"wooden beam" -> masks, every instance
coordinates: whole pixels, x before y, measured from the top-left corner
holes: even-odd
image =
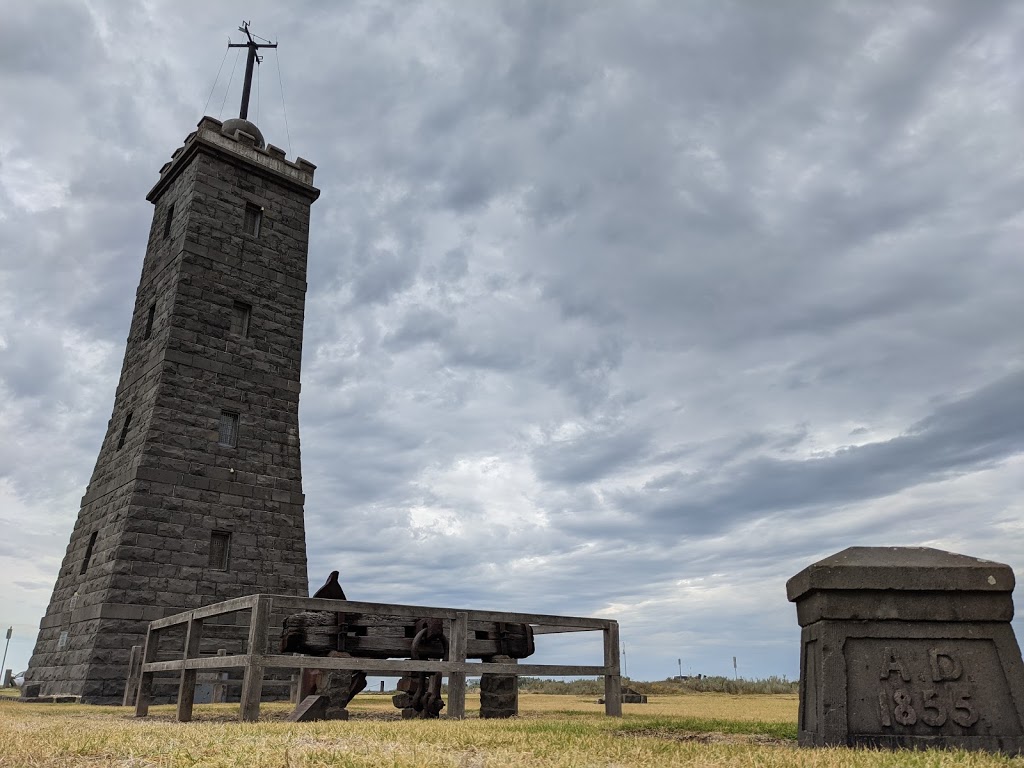
[[[468,643],[468,617],[467,612],[457,612],[456,619],[451,623],[449,650],[449,661],[456,663],[465,663]],[[448,688],[449,692],[448,709],[449,716],[456,719],[465,719],[466,677],[465,671],[451,671],[448,676]]]
[[[531,665],[525,664],[411,660],[390,660],[347,657],[319,657],[280,655],[268,655],[263,658],[263,667],[268,668],[281,668],[290,669],[302,667],[310,668],[355,670],[401,674],[420,671],[449,673],[454,672],[463,672],[470,676],[478,676],[483,673],[528,676],[559,676],[566,675],[589,676],[602,676],[608,671],[605,666],[575,665]]]
[[[263,659],[266,652],[266,644],[272,603],[272,599],[266,596],[259,595],[252,610],[248,642],[249,662],[244,673],[239,720],[246,722],[258,721],[264,671]]]
[[[195,669],[183,665],[179,685],[177,707],[177,721],[182,722],[187,722],[191,720],[194,701],[197,673]],[[188,659],[198,656],[203,625],[203,619],[195,617],[193,612],[188,621],[182,660],[187,663]]]
[[[378,635],[357,635],[347,634],[344,639],[345,650],[355,656],[366,658],[383,658],[410,657],[411,653],[412,638]],[[467,642],[466,657],[474,659],[498,655],[500,650],[500,643],[498,639],[480,640],[471,637]],[[331,627],[327,631],[309,632],[306,636],[306,645],[310,648],[328,647],[330,639],[337,636],[337,628]],[[442,646],[440,642],[434,641],[423,644],[427,656],[433,653],[440,657]]]
[[[330,600],[319,598],[307,598],[280,596],[274,596],[274,607],[278,610],[282,609],[295,612],[302,611],[321,611],[343,613],[359,613],[380,614],[415,619],[427,617],[454,619],[456,610],[434,607],[335,600]]]
[[[131,649],[129,661],[129,672],[126,680],[125,691],[123,697],[122,706],[135,706],[141,672],[142,650],[142,646],[134,645]]]
[[[304,611],[322,611],[344,613],[365,613],[414,618],[432,617],[453,620],[461,610],[435,607],[334,600],[280,596],[272,596],[275,610]],[[492,611],[466,610],[469,622],[486,622],[524,623],[559,628],[559,631],[602,630],[609,624],[609,620],[593,618]]]
[[[605,673],[605,667],[593,665],[553,665],[510,663],[467,663],[465,667],[468,674],[474,676],[485,673],[506,675],[527,676],[599,676]]]
[[[142,660],[142,669],[136,701],[135,717],[148,717],[149,704],[152,697],[153,679],[154,675],[153,671],[147,671],[146,664],[155,661],[159,643],[159,631],[150,626],[147,630],[146,640]]]
[[[152,629],[162,629],[180,624],[186,624],[191,616],[198,618],[205,618],[251,609],[260,595],[250,595],[217,603],[197,609],[176,614],[156,620],[150,623]]]
[[[466,661],[460,664],[444,661],[416,661],[405,659],[377,659],[350,657],[322,657],[283,655],[263,656],[263,667],[268,668],[299,669],[304,668],[327,669],[347,669],[367,671],[389,671],[400,673],[415,671],[441,672],[462,671],[471,676],[487,673],[538,676],[576,675],[597,676],[603,675],[607,669],[603,666],[565,665],[533,665],[502,663],[489,663]],[[179,672],[183,669],[198,670],[222,670],[247,667],[251,662],[249,654],[220,657],[207,657],[185,661],[180,659],[146,663],[142,669],[146,672]]]
[[[246,667],[249,663],[248,653],[239,655],[207,657],[190,659],[186,661],[179,659],[146,663],[142,666],[143,672],[165,672],[172,671],[177,672],[183,669],[206,670],[223,670]]]
[[[620,662],[619,628],[617,622],[610,622],[604,632],[604,659],[607,670],[604,677],[605,687],[605,711],[607,716],[622,717]]]
[[[533,630],[535,635],[544,634],[551,634],[579,632],[598,631],[603,630],[603,627],[594,627],[541,625],[534,625]]]
[[[150,623],[156,630],[187,622],[190,614],[195,614],[196,618],[203,618],[251,609],[259,599],[272,599],[275,611],[319,611],[380,614],[412,618],[434,617],[454,620],[461,610],[427,606],[347,601],[272,595],[251,595],[225,601],[160,619]],[[469,622],[482,622],[528,623],[545,628],[547,633],[555,632],[605,629],[610,620],[596,618],[510,612],[466,610]]]
[[[608,620],[594,618],[522,613],[518,612],[501,612],[472,610],[467,612],[473,621],[487,621],[513,623],[524,623],[539,626],[546,626],[551,627],[602,630],[608,625]]]

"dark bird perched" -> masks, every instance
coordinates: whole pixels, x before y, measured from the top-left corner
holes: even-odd
[[[313,595],[314,598],[332,599],[341,600],[347,600],[344,591],[339,582],[339,571],[332,571],[326,581]]]

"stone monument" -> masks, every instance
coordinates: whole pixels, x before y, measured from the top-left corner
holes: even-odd
[[[1024,674],[1019,647],[1012,629],[1014,573],[1007,565],[933,549],[852,547],[807,567],[787,582],[787,598],[796,604],[801,633],[799,740],[801,746],[858,746],[892,748],[944,747],[1019,753],[1024,749]]]
[[[314,165],[301,158],[291,162],[246,119],[247,91],[241,117],[223,122],[205,116],[165,166],[147,198],[155,209],[113,411],[39,634],[26,679],[40,695],[74,695],[89,703],[121,704],[131,646],[143,644],[149,620],[255,592],[308,595],[298,424],[298,406],[310,207],[320,193],[313,185]]]

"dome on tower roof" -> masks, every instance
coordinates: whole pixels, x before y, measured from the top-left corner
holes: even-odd
[[[232,118],[223,122],[221,132],[226,135],[233,137],[237,131],[241,131],[252,136],[256,139],[256,147],[260,149],[265,148],[266,143],[262,133],[256,125],[250,121],[242,118]]]

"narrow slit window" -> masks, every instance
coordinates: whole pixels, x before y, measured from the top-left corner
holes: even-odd
[[[263,209],[259,206],[247,202],[244,210],[243,229],[245,233],[254,237],[259,237],[262,221]]]
[[[166,239],[170,237],[172,224],[174,213],[174,204],[173,202],[168,205],[164,222],[163,234],[163,238]]]
[[[155,304],[153,304],[149,307],[147,318],[144,335],[144,339],[149,339],[151,336],[153,328],[155,316]]]
[[[232,447],[237,447],[239,414],[228,411],[222,411],[220,417],[218,439],[218,443],[223,446]]]
[[[233,305],[231,323],[231,333],[246,338],[249,334],[249,329],[252,306],[236,300]]]
[[[231,533],[224,531],[213,531],[211,535],[209,557],[209,568],[224,571],[228,570],[230,544]]]
[[[98,534],[98,532],[94,530],[91,534],[82,563],[80,571],[80,574],[84,574],[89,566]]]
[[[117,446],[119,451],[125,444],[127,436],[133,416],[133,412],[129,411],[127,414],[122,428]]]

